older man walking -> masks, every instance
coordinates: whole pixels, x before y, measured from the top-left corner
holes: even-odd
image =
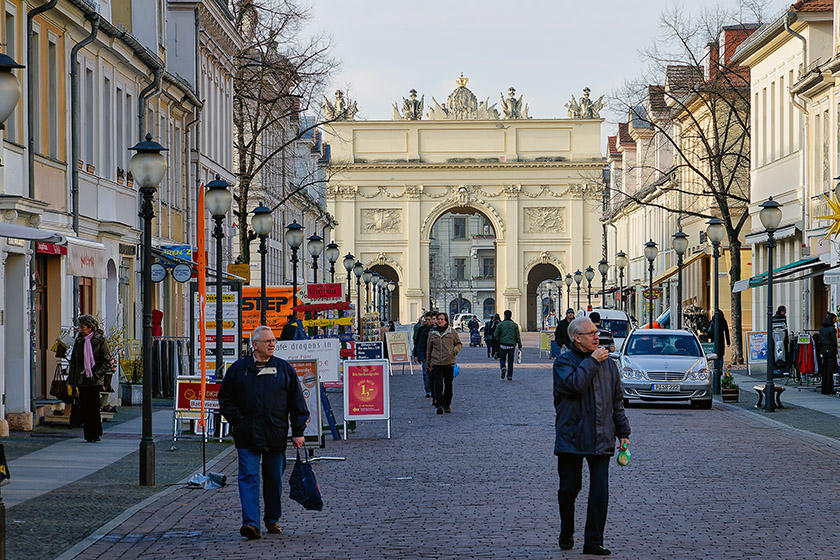
[[[583,554],[609,555],[610,551],[603,546],[603,540],[609,496],[608,478],[610,457],[614,454],[616,437],[620,438],[621,444],[629,446],[630,426],[623,407],[623,391],[618,370],[607,349],[599,346],[599,330],[589,318],[581,317],[572,321],[567,328],[572,348],[556,359],[553,367],[554,401],[556,416],[555,454],[558,458],[559,487],[558,498],[561,525],[559,544],[561,549],[568,550],[574,546],[574,523],[575,501],[582,485],[582,461],[586,458],[590,473],[590,487],[584,536]]]

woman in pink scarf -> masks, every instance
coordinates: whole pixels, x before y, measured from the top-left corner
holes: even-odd
[[[102,430],[99,401],[100,393],[104,388],[105,375],[111,371],[111,358],[104,332],[99,328],[97,320],[92,315],[81,315],[78,320],[79,330],[70,359],[68,385],[78,388],[79,398],[74,405],[81,409],[81,416],[84,427],[84,436],[86,442],[98,442],[102,434]]]

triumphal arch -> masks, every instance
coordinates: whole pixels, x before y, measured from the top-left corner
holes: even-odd
[[[498,313],[510,308],[514,319],[526,329],[539,325],[536,287],[544,280],[598,264],[601,256],[601,193],[603,161],[600,149],[601,101],[590,100],[588,89],[581,98],[557,106],[567,118],[531,118],[522,98],[510,87],[497,103],[478,99],[467,86],[467,80],[462,76],[444,104],[433,98],[427,107],[424,96],[411,89],[408,98],[393,106],[394,118],[389,121],[353,120],[358,107],[340,94],[334,103],[325,100],[325,111],[336,120],[324,129],[330,149],[330,174],[326,190],[328,211],[336,218],[335,240],[369,268],[398,283],[392,307],[402,323],[415,321],[423,309],[430,308],[430,247],[434,242],[434,225],[445,213],[481,214],[492,227],[492,235],[481,235],[496,252],[494,284]],[[600,287],[600,280],[595,280],[593,293]],[[561,296],[566,307],[566,289]]]

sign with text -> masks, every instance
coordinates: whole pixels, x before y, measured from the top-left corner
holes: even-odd
[[[654,300],[662,298],[662,288],[658,288],[653,288],[653,298]],[[644,298],[650,300],[650,288],[645,288],[642,292]]]
[[[176,399],[175,408],[176,412],[201,412],[201,383],[200,378],[195,378],[177,378]],[[206,389],[205,410],[219,410],[218,395],[222,383],[207,382]]]
[[[167,266],[174,266],[177,262],[184,261],[191,262],[192,256],[192,245],[165,245],[160,247],[160,251],[164,254],[160,258],[161,263]],[[167,256],[175,257],[175,259],[168,259]]]
[[[266,288],[266,323],[272,330],[276,338],[280,338],[282,328],[286,324],[288,316],[292,313],[293,297],[293,290],[291,286],[271,286]],[[259,287],[242,287],[242,326],[243,336],[250,337],[250,333],[260,324],[261,292]]]
[[[300,288],[298,292],[298,297],[305,303],[333,303],[345,301],[344,288],[344,283],[326,283],[322,284],[308,284]]]
[[[767,335],[765,331],[752,331],[746,333],[748,348],[748,364],[756,363],[758,364],[767,362]]]
[[[321,383],[340,383],[339,370],[339,353],[341,345],[340,341],[334,338],[290,340],[285,341],[277,340],[274,355],[287,361],[318,359],[318,375]]]
[[[225,364],[222,369],[226,370],[238,358],[240,350],[239,345],[240,330],[239,325],[239,294],[235,291],[229,291],[230,287],[225,286],[222,293],[222,351]],[[215,315],[216,307],[216,299],[215,286],[208,286],[204,312],[206,332],[206,340],[205,351],[208,357],[215,357],[216,325]],[[198,342],[200,329],[198,324],[199,318],[199,295],[197,291],[193,293],[193,308],[195,325],[194,330],[196,343],[194,347],[194,362],[197,374],[200,370],[202,357],[201,352],[201,346]],[[206,361],[207,365],[208,378],[215,376],[215,362]]]
[[[381,341],[357,341],[355,344],[355,358],[358,360],[368,360],[383,359],[383,347]]]
[[[385,333],[388,351],[388,355],[391,363],[398,364],[410,363],[411,359],[411,353],[409,348],[408,333],[404,331],[393,331]]]
[[[227,264],[227,272],[234,275],[244,278],[244,283],[250,283],[250,264],[246,263],[242,264]]]
[[[304,432],[304,436],[321,437],[322,430],[319,383],[318,374],[318,359],[309,359],[307,360],[290,360],[288,361],[297,374],[300,387],[306,402],[310,415]]]
[[[349,360],[344,363],[345,368],[344,397],[344,420],[390,420],[389,385],[389,365],[387,360]]]

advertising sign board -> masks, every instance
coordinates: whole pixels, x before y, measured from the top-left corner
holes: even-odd
[[[388,360],[347,360],[345,364],[344,403],[344,420],[390,420]]]
[[[300,386],[310,414],[304,433],[305,438],[306,436],[316,437],[320,440],[322,432],[320,397],[319,381],[318,376],[318,359],[309,359],[307,360],[289,360],[290,364],[297,373]]]
[[[385,332],[389,358],[392,364],[401,364],[410,363],[411,359],[411,354],[409,348],[408,333],[404,331]]]
[[[283,327],[286,323],[288,316],[292,313],[293,297],[293,291],[291,286],[271,286],[266,288],[266,323],[272,330],[276,338],[279,338]],[[247,338],[260,323],[261,293],[259,287],[242,287],[242,331]]]
[[[339,370],[339,353],[341,345],[340,341],[334,338],[294,340],[283,341],[277,340],[274,355],[288,361],[318,359],[318,375],[321,383],[340,383]]]

